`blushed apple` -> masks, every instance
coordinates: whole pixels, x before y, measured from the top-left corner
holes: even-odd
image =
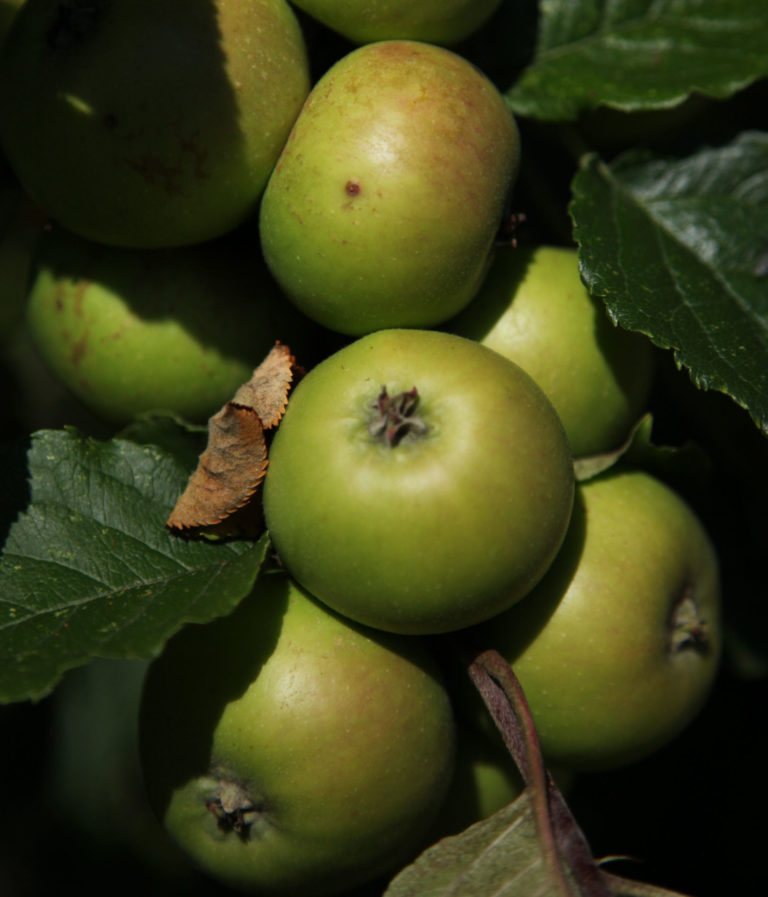
[[[224,883],[262,895],[305,897],[339,893],[394,869],[418,851],[446,795],[453,773],[455,724],[450,700],[427,642],[379,633],[352,624],[320,605],[280,573],[264,575],[248,598],[229,616],[204,626],[188,627],[169,643],[147,673],[140,717],[140,749],[150,802],[170,834],[197,864]]]
[[[358,48],[334,64],[314,86],[271,175],[260,208],[260,233],[266,262],[285,292],[305,314],[329,329],[358,336],[382,328],[435,326],[458,312],[475,295],[485,275],[508,197],[518,170],[520,147],[516,122],[495,85],[464,58],[444,48],[415,41],[381,41]]]

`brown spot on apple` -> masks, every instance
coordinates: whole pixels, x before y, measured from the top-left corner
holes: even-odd
[[[90,281],[82,280],[77,283],[74,293],[72,310],[75,316],[81,318],[83,317],[83,305],[86,293],[90,285]]]
[[[73,365],[77,366],[80,362],[87,351],[88,343],[88,335],[86,332],[74,345],[72,349],[71,360]]]

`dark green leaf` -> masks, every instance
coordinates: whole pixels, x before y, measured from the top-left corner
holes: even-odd
[[[120,431],[118,437],[143,445],[154,445],[160,447],[186,469],[192,471],[197,464],[199,456],[206,447],[208,430],[207,426],[192,424],[181,418],[166,412],[149,412],[138,417]]]
[[[251,588],[266,552],[266,536],[257,542],[214,544],[185,540],[166,531],[164,523],[190,472],[159,447],[117,439],[107,443],[89,439],[72,430],[34,433],[27,457],[29,484],[28,504],[9,529],[0,562],[0,701],[38,699],[50,691],[65,670],[98,657],[143,659],[154,655],[183,622],[204,622],[230,611]]]
[[[593,294],[602,296],[614,321],[628,329],[645,333],[660,347],[673,349],[677,363],[687,368],[697,387],[725,392],[747,409],[762,430],[768,434],[768,134],[751,131],[724,148],[704,150],[684,160],[671,160],[629,155],[608,166],[595,156],[588,157],[574,179],[571,210],[585,283]]]
[[[545,120],[574,120],[580,113],[603,104],[628,111],[676,106],[694,91],[715,98],[727,97],[768,73],[768,4],[761,0],[548,0],[540,5],[539,31],[535,59],[508,92],[509,103],[517,114]]]

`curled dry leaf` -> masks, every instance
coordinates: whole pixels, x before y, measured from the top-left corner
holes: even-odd
[[[276,426],[284,413],[292,383],[303,372],[296,364],[288,346],[278,343],[254,371],[250,380],[239,388],[232,399],[208,421],[208,444],[166,523],[168,529],[185,532],[215,527],[219,535],[230,535],[242,528],[239,523],[234,527],[221,525],[228,520],[232,524],[241,519],[265,475],[268,461],[264,431]],[[258,519],[260,515],[247,513],[247,520]]]
[[[267,451],[262,422],[254,410],[229,402],[210,419],[207,446],[166,524],[171,529],[185,530],[216,525],[244,506],[253,495],[264,477],[267,465]]]
[[[253,409],[258,415],[266,431],[278,424],[286,408],[289,393],[294,380],[302,373],[290,351],[289,347],[278,342],[263,361],[254,371],[250,380],[239,388],[232,400],[234,403]]]

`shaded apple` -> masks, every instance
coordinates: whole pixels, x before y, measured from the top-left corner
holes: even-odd
[[[361,43],[392,39],[409,39],[447,45],[454,44],[466,38],[481,26],[501,4],[501,0],[294,0],[294,4],[319,21],[354,42]]]
[[[317,603],[280,573],[263,575],[252,594],[229,616],[205,626],[189,626],[173,639],[148,671],[140,715],[140,751],[150,802],[172,836],[200,867],[221,881],[258,894],[303,897],[339,893],[396,868],[417,852],[445,797],[453,774],[455,726],[450,700],[427,642],[374,632],[352,624]]]
[[[96,415],[119,425],[148,410],[169,410],[195,422],[202,422],[228,400],[279,339],[305,360],[309,357],[312,331],[321,331],[300,315],[278,290],[260,259],[249,255],[236,234],[197,247],[163,250],[128,250],[92,243],[58,228],[46,234],[38,243],[26,313],[28,330],[42,358],[59,379]]]
[[[575,456],[592,455],[619,447],[645,409],[651,385],[653,366],[652,344],[644,337],[613,325],[601,300],[590,295],[580,278],[576,249],[551,246],[517,248],[500,246],[486,280],[475,299],[457,317],[445,325],[445,329],[476,340],[515,361],[531,375],[549,397],[562,420]]]
[[[113,0],[33,0],[22,5],[8,34],[0,64],[0,140],[11,164],[27,192],[53,219],[82,236],[108,244],[137,248],[178,246],[216,238],[253,213],[272,168],[309,89],[308,61],[301,30],[286,0],[131,0],[130,4]]]
[[[547,761],[576,770],[594,770],[622,766],[651,754],[676,736],[697,714],[708,695],[717,671],[721,648],[719,576],[715,550],[700,520],[676,492],[646,472],[616,469],[578,485],[571,527],[559,555],[539,585],[513,608],[472,632],[482,646],[496,649],[510,662],[526,694]]]
[[[439,813],[438,819],[430,834],[429,840],[433,843],[444,837],[460,833],[475,823],[490,816],[519,797],[523,790],[523,781],[512,757],[498,741],[487,737],[485,733],[460,723],[457,730],[456,768],[447,798]]]

